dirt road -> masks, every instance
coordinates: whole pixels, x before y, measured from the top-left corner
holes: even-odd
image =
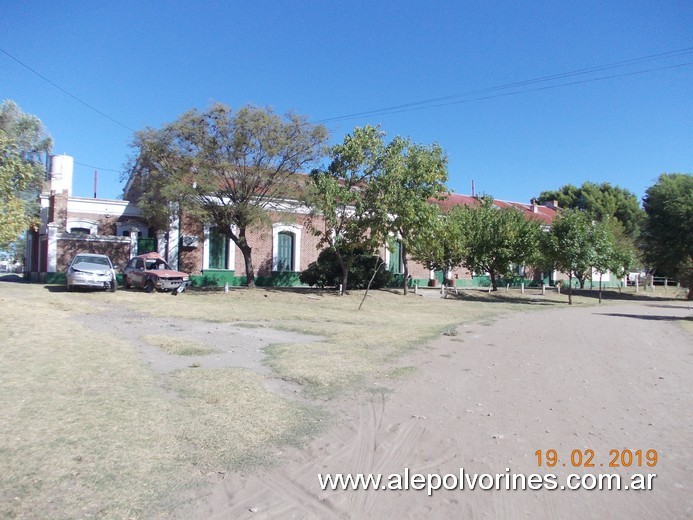
[[[462,326],[456,336],[444,337],[402,361],[404,378],[371,380],[372,395],[339,401],[334,427],[302,449],[292,449],[277,454],[278,464],[274,469],[246,476],[231,475],[195,503],[193,517],[208,519],[327,518],[553,518],[557,519],[618,518],[672,519],[693,517],[693,396],[693,335],[680,324],[693,318],[687,302],[651,303],[553,309],[513,314],[487,325]],[[321,491],[318,473],[358,473],[405,474],[405,468],[412,473],[472,474],[557,474],[557,490],[437,490],[429,497],[425,490]],[[560,490],[570,474],[619,473],[627,484],[633,473],[652,474],[652,491]],[[553,448],[559,458],[556,467],[538,466],[537,449],[544,456]],[[630,467],[608,467],[616,456],[618,463],[628,462],[628,449],[634,456]],[[657,451],[656,467],[646,467],[648,449]],[[573,462],[587,463],[592,452],[593,467],[573,467]]]

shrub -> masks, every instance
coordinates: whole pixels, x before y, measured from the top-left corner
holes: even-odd
[[[355,249],[350,255],[353,259],[348,278],[347,289],[365,289],[372,275],[376,265],[381,265],[371,285],[371,289],[376,289],[388,286],[392,283],[392,274],[386,270],[380,257],[365,253],[363,249]],[[312,262],[300,275],[301,283],[322,288],[327,287],[337,287],[341,283],[342,273],[334,248],[327,248],[320,253],[316,262]]]

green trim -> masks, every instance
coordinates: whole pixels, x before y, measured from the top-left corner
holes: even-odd
[[[196,275],[190,277],[193,287],[222,287],[227,283],[231,286],[237,286],[245,284],[245,277],[239,277],[235,276],[235,271],[231,270],[213,269],[204,269],[202,275]]]
[[[66,284],[66,273],[60,272],[54,273],[45,273],[45,284]]]
[[[300,273],[296,272],[278,272],[274,271],[270,276],[257,276],[255,282],[257,286],[282,286],[286,287],[305,286],[300,281]]]

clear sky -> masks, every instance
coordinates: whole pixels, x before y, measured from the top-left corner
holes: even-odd
[[[420,143],[438,142],[449,154],[449,188],[458,193],[470,194],[473,179],[477,190],[505,200],[526,201],[544,190],[585,181],[610,182],[642,195],[662,172],[693,172],[693,4],[692,0],[620,1],[300,1],[35,1],[1,0],[0,7],[0,99],[11,99],[42,120],[55,140],[54,151],[75,157],[74,195],[92,197],[94,167],[99,170],[99,197],[116,198],[123,192],[119,174],[133,152],[129,147],[134,130],[164,125],[191,108],[205,109],[216,100],[237,108],[247,104],[272,107],[278,112],[294,111],[329,126],[333,144],[356,126],[379,123],[388,136],[408,136]],[[402,107],[389,113],[375,112],[390,107]]]

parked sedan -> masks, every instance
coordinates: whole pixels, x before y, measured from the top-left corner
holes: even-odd
[[[174,295],[184,290],[190,283],[188,274],[183,272],[172,270],[161,256],[156,251],[133,257],[128,263],[123,272],[124,280],[124,284],[126,288],[134,287],[143,288],[145,292],[162,291],[175,291]]]
[[[118,288],[115,269],[109,257],[105,255],[86,253],[80,253],[75,256],[68,267],[66,275],[66,286],[68,291],[71,291],[78,287],[105,289],[115,292]]]

